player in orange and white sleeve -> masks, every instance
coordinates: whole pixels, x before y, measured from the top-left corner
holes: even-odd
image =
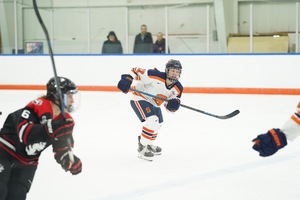
[[[180,61],[171,59],[166,63],[165,72],[162,72],[156,69],[152,69],[132,68],[131,73],[129,74],[123,74],[118,84],[118,88],[124,93],[128,93],[133,80],[135,84],[132,88],[169,100],[165,101],[155,98],[133,91],[130,103],[132,108],[141,122],[143,123],[141,132],[138,138],[138,157],[149,161],[153,160],[154,155],[160,155],[162,151],[161,147],[153,145],[153,144],[156,139],[159,130],[163,121],[163,118],[160,106],[163,105],[170,112],[174,113],[180,108],[180,99],[183,91],[183,87],[179,81],[178,81],[181,75],[182,67]]]
[[[300,102],[299,102],[297,107],[297,111],[293,114],[281,128],[276,128],[270,129],[267,133],[259,135],[254,139],[253,138],[254,146],[253,144],[253,149],[259,152],[259,155],[263,157],[270,156],[274,154],[280,149],[286,146],[287,145],[287,141],[292,141],[296,139],[300,134]]]

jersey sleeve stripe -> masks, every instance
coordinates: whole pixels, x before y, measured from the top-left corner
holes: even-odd
[[[293,121],[299,125],[300,125],[300,120],[296,115],[292,115],[291,117]]]
[[[22,125],[19,131],[19,134],[18,134],[20,142],[23,143],[23,137],[25,130],[28,125],[28,123],[27,123],[23,125]]]
[[[281,143],[279,138],[277,134],[274,129],[271,129],[270,132],[276,144],[276,146],[279,146],[277,147],[281,146]]]
[[[24,144],[27,144],[27,139],[30,132],[33,126],[33,124],[29,123],[26,129],[25,130],[25,131],[23,135],[23,140]]]
[[[27,144],[27,138],[31,129],[33,125],[34,124],[29,123],[25,123],[27,124],[22,125],[18,135],[19,135],[19,139],[21,143]]]
[[[7,141],[0,137],[0,143],[2,143],[6,146],[8,147],[15,152],[16,150],[16,148],[11,144]]]

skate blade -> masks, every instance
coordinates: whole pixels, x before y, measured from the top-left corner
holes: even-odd
[[[148,161],[152,162],[153,160],[153,158],[152,157],[148,158],[150,157],[146,157],[142,155],[138,155],[138,158]]]

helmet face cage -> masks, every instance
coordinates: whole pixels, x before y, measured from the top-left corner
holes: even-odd
[[[70,80],[68,78],[62,77],[58,77],[60,88],[62,95],[63,105],[65,109],[69,112],[74,112],[77,107],[78,109],[80,102],[80,95],[75,84]],[[59,95],[57,90],[57,86],[54,78],[51,78],[48,82],[46,86],[47,88],[47,93],[46,97],[50,99],[53,102],[59,105],[59,99],[60,101]],[[70,106],[68,103],[68,95],[69,95],[72,94],[72,103]]]
[[[74,112],[79,109],[80,104],[81,96],[80,92],[76,90],[77,91],[68,92],[67,94],[63,94],[63,101],[65,109],[69,112],[69,113]],[[71,98],[72,98],[72,104],[68,104],[68,99]],[[73,96],[69,97],[70,93]]]
[[[181,75],[182,70],[182,66],[180,62],[181,61],[170,59],[172,60],[169,60],[166,64],[166,68],[165,70],[167,78],[168,79],[173,83],[177,82]],[[174,77],[170,76],[169,71],[171,70],[169,69],[174,69],[179,70],[179,75],[178,77]]]

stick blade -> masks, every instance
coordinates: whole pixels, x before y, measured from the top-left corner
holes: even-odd
[[[233,111],[232,113],[222,116],[216,116],[217,118],[222,119],[228,119],[233,117],[239,114],[241,112],[238,110]]]

